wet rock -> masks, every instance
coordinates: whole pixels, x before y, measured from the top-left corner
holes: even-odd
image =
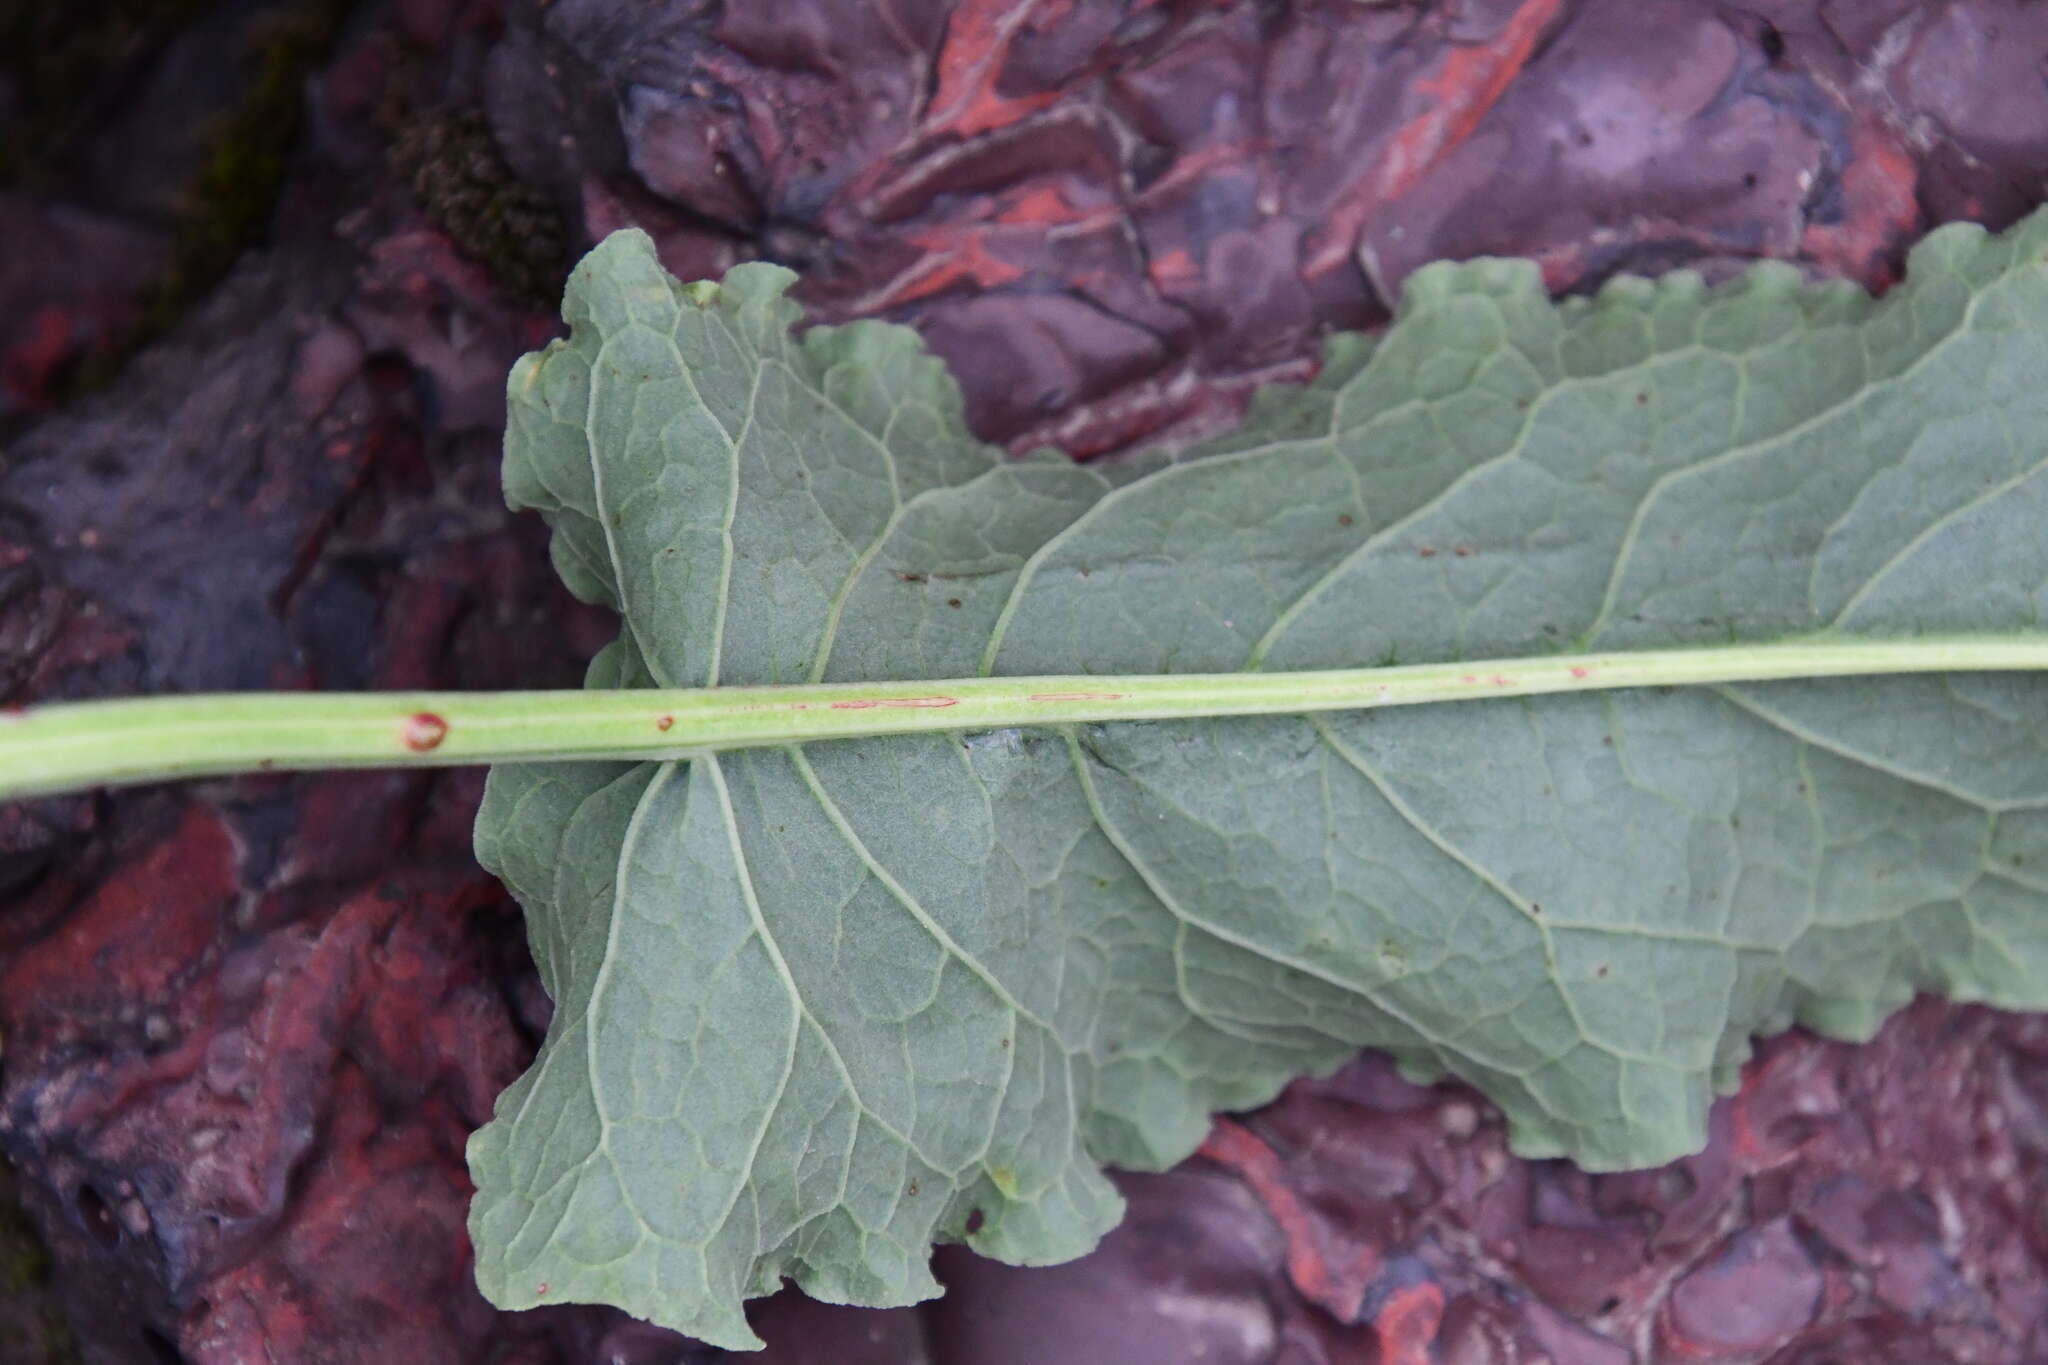
[[[46,410],[57,398],[83,362],[110,357],[142,319],[145,291],[168,262],[170,243],[167,233],[133,220],[41,198],[0,191],[0,238],[11,246],[0,258],[0,418]]]
[[[1555,289],[1588,288],[1614,273],[1692,264],[1718,276],[1759,257],[1786,257],[1882,286],[1915,236],[1939,216],[2008,221],[2030,202],[2022,167],[2048,150],[2048,130],[2025,112],[1993,134],[1982,85],[1954,77],[1996,30],[2015,90],[2024,84],[2032,12],[2008,3],[1917,6],[1890,26],[1797,2],[1747,9],[1626,0],[1497,0],[1447,7],[1304,4],[1270,19],[1248,3],[1184,12],[1064,5],[1057,20],[1017,0],[978,0],[954,10],[862,0],[806,0],[767,25],[676,2],[629,29],[600,5],[518,8],[493,64],[493,118],[526,173],[585,205],[590,234],[628,220],[648,225],[680,272],[759,254],[801,267],[805,299],[826,318],[882,314],[917,324],[963,376],[976,430],[1019,448],[1050,440],[1079,455],[1209,430],[1234,417],[1257,382],[1306,376],[1324,331],[1380,319],[1409,272],[1429,259],[1499,253],[1536,255]],[[1026,383],[996,383],[1014,365]]]
[[[1796,1238],[1788,1220],[1781,1219],[1745,1231],[1673,1285],[1663,1321],[1667,1349],[1689,1358],[1712,1359],[1747,1358],[1781,1348],[1812,1321],[1821,1299],[1822,1277]]]
[[[1868,44],[1866,62],[1871,74],[1898,103],[1897,122],[1931,142],[1923,192],[1931,217],[2003,219],[2023,214],[2043,198],[2042,148],[2048,141],[2048,88],[2039,77],[2042,55],[2048,51],[2048,14],[2016,0],[1919,6],[1903,12]]]

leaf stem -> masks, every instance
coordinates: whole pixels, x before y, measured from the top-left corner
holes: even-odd
[[[0,800],[88,787],[273,770],[440,766],[516,761],[672,759],[712,750],[931,731],[976,731],[1042,725],[1302,713],[1566,692],[1904,673],[2048,670],[2048,634],[1875,640],[1824,637],[1760,645],[1536,657],[1312,672],[1006,677],[899,683],[854,683],[677,690],[575,690],[486,693],[243,693],[51,704],[0,712]]]

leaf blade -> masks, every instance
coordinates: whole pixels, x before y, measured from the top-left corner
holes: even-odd
[[[1752,1035],[1803,1021],[1860,1035],[1920,986],[2011,1005],[2048,1004],[2048,931],[2028,862],[2048,855],[2048,686],[2022,675],[1949,675],[1524,698],[1392,711],[853,741],[703,757],[685,766],[494,772],[478,852],[526,904],[558,1018],[540,1061],[472,1145],[480,1282],[506,1307],[592,1296],[723,1345],[752,1344],[738,1302],[791,1276],[819,1296],[895,1304],[935,1292],[923,1256],[935,1237],[1025,1262],[1078,1255],[1115,1219],[1098,1161],[1158,1166],[1185,1156],[1214,1108],[1245,1106],[1365,1045],[1481,1084],[1510,1115],[1518,1150],[1607,1166],[1658,1162],[1698,1144],[1711,1089],[1731,1083]],[[507,492],[549,515],[572,588],[625,606],[626,628],[592,681],[757,683],[1007,674],[1284,670],[1776,639],[1795,634],[2037,629],[2045,589],[2048,405],[2046,217],[1997,238],[1949,229],[1915,251],[1907,283],[1882,303],[1766,268],[1714,291],[1683,275],[1552,305],[1528,266],[1493,261],[1423,270],[1385,337],[1337,342],[1322,378],[1201,449],[1120,469],[1000,459],[966,435],[952,383],[902,330],[867,324],[788,335],[787,273],[742,267],[715,291],[667,282],[644,238],[616,234],[577,272],[571,341],[514,370]],[[624,344],[663,333],[678,374]],[[604,1144],[627,1132],[631,1174]]]

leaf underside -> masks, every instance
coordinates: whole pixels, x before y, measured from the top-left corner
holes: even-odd
[[[500,1306],[600,1300],[722,1346],[754,1346],[741,1304],[791,1278],[818,1298],[884,1306],[931,1296],[930,1245],[952,1239],[1013,1263],[1055,1262],[1088,1251],[1122,1209],[1100,1164],[1159,1169],[1190,1154],[1214,1110],[1247,1107],[1367,1046],[1390,1051],[1411,1075],[1466,1077],[1506,1111],[1516,1150],[1609,1168],[1657,1164],[1701,1146],[1710,1093],[1733,1085],[1751,1036],[1800,1023],[1859,1038],[1918,989],[2018,1007],[2048,1006],[2048,682],[2008,673],[1552,696],[1295,718],[1131,724],[810,744],[665,763],[501,767],[492,773],[476,846],[524,904],[555,1018],[542,1054],[471,1143],[479,1282]],[[505,481],[513,504],[544,512],[569,586],[622,613],[622,636],[592,665],[592,686],[691,686],[1017,674],[1287,670],[1852,634],[2038,630],[2048,576],[2048,216],[1999,236],[1944,228],[1914,251],[1907,281],[1881,303],[1768,264],[1715,289],[1684,273],[1554,305],[1527,263],[1487,261],[1422,270],[1385,336],[1336,338],[1314,385],[1264,396],[1241,431],[1183,454],[1112,466],[1007,457],[967,436],[954,383],[906,329],[870,322],[793,334],[787,271],[742,265],[719,286],[677,286],[638,232],[612,235],[576,271],[565,308],[574,334],[513,370]]]

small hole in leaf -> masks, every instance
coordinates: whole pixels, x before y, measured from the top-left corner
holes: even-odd
[[[982,1209],[975,1208],[970,1211],[965,1224],[965,1230],[967,1234],[972,1235],[978,1233],[984,1224],[985,1218]]]

